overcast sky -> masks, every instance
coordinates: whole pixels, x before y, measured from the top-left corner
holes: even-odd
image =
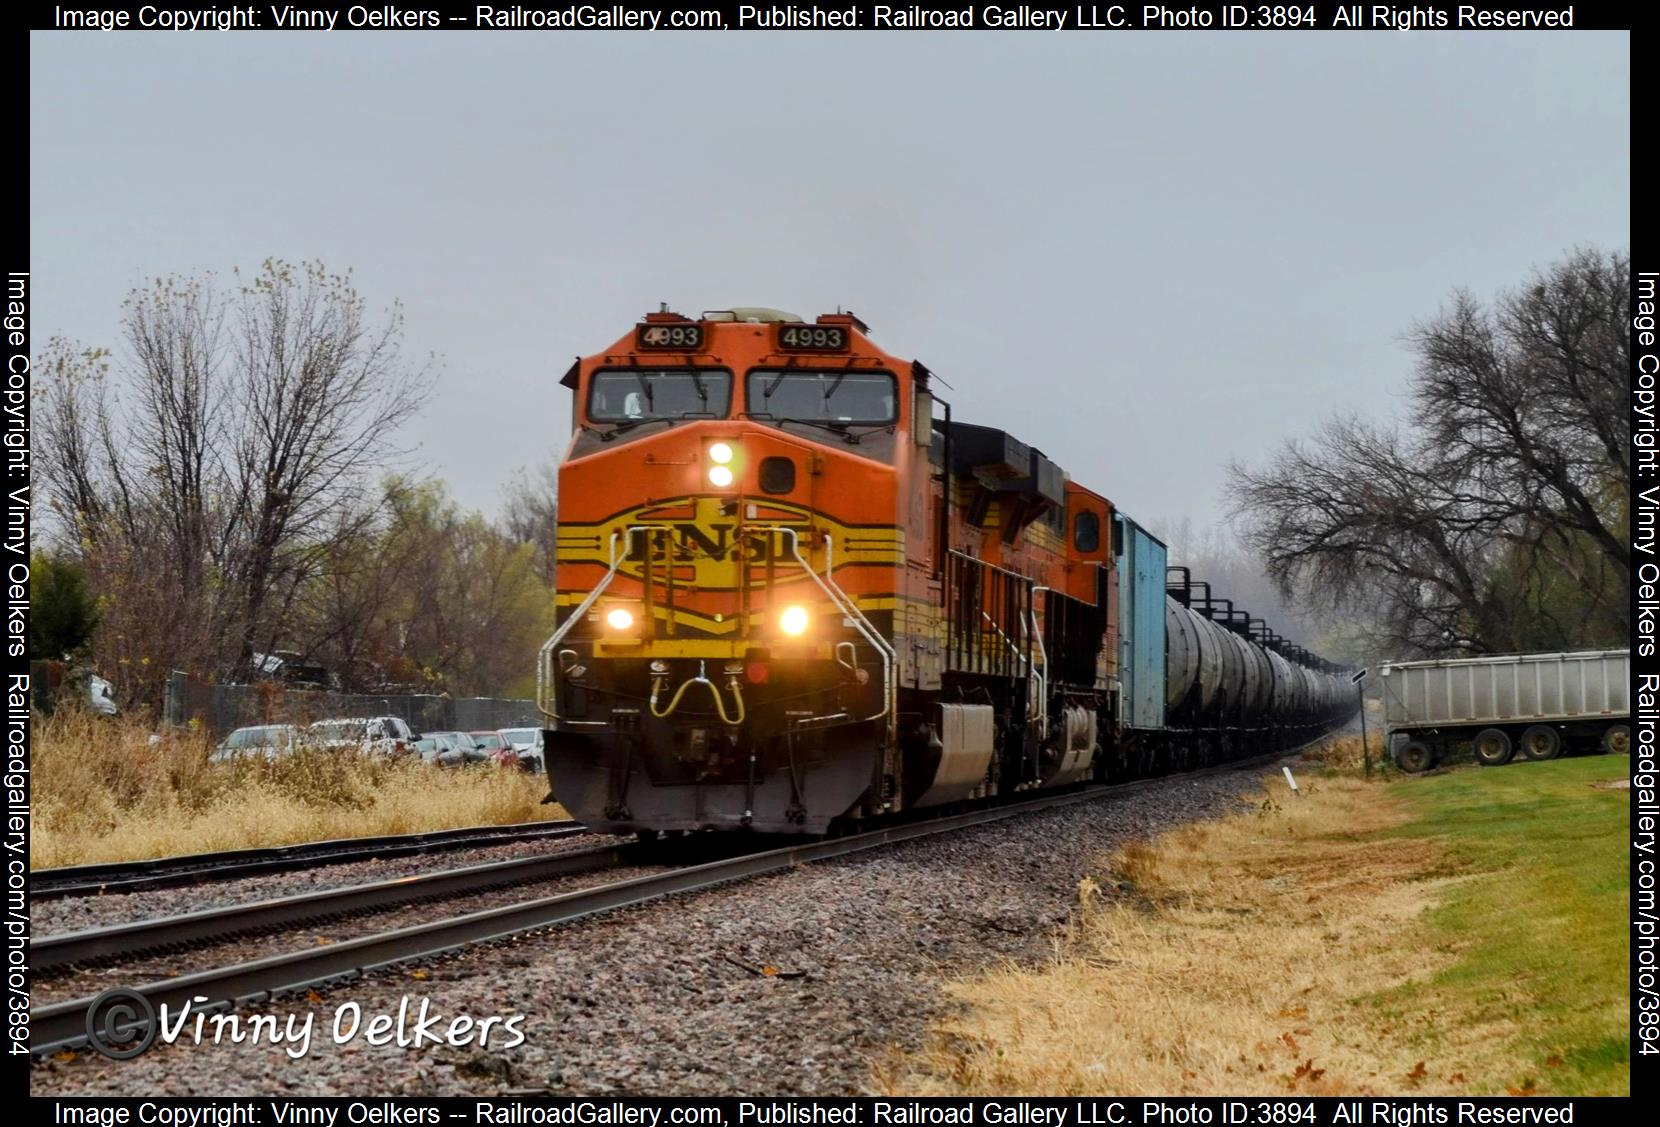
[[[956,418],[1003,425],[1149,524],[1215,520],[1228,459],[1258,460],[1332,411],[1395,412],[1412,363],[1400,336],[1460,285],[1488,295],[1578,244],[1622,248],[1629,242],[1629,36],[1622,33],[881,34],[837,33],[34,34],[31,41],[31,249],[37,334],[116,346],[122,296],[151,275],[254,268],[268,255],[350,268],[373,307],[403,301],[410,354],[441,354],[437,393],[409,439],[462,503],[494,513],[511,472],[559,452],[568,436],[567,395],[556,383],[575,354],[599,351],[662,301],[681,311],[768,304],[812,316],[840,305],[862,315],[883,347],[924,361],[951,384]]]

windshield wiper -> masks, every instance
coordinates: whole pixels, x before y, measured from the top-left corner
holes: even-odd
[[[598,432],[600,440],[608,442],[618,435],[648,423],[670,422],[674,419],[668,415],[656,417],[631,419],[619,421],[608,431]]]
[[[784,379],[788,376],[796,373],[791,369],[783,369],[771,380],[767,384],[763,391],[763,400],[770,400],[771,396]]]
[[[849,444],[858,445],[862,435],[850,432],[849,427],[853,425],[878,425],[876,424],[853,424],[836,420],[800,418],[796,417],[786,417],[773,420],[777,425],[792,423],[825,428],[841,436],[843,440]]]

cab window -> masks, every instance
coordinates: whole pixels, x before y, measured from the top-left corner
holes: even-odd
[[[1078,513],[1074,521],[1073,544],[1075,550],[1083,555],[1096,552],[1100,546],[1100,524],[1098,515],[1091,511],[1086,510]]]
[[[890,373],[828,369],[758,370],[748,372],[746,383],[746,411],[750,416],[778,420],[859,424],[889,424],[896,421],[896,380]]]
[[[611,370],[595,373],[590,386],[587,416],[593,422],[621,422],[634,420],[704,418],[724,418],[728,414],[731,398],[731,374],[725,371],[679,369],[675,370]]]

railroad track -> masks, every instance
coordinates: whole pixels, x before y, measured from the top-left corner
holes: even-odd
[[[957,814],[891,825],[873,831],[735,856],[471,913],[135,986],[130,991],[156,1014],[165,1005],[176,1014],[184,1003],[205,997],[193,1010],[211,1013],[285,994],[349,981],[387,966],[440,956],[554,927],[580,918],[902,842],[976,826],[1035,812],[1126,795],[1184,778],[1248,769],[1296,752],[1294,748],[1235,763],[1122,784],[1100,785]],[[31,1014],[30,1051],[36,1055],[86,1044],[94,998],[81,998],[35,1008]],[[161,921],[143,940],[152,946],[168,946],[202,924],[191,922],[196,914]],[[331,904],[334,915],[356,911],[350,895],[358,889],[345,888]],[[99,941],[82,937],[82,948],[91,959]],[[458,878],[461,871],[421,879]]]
[[[30,875],[30,898],[34,900],[175,887],[351,862],[575,836],[588,832],[577,822],[566,820],[508,825],[482,826],[412,834],[332,840],[275,847],[176,856],[149,860],[34,870]]]
[[[268,900],[59,934],[34,940],[30,946],[30,967],[35,973],[50,972],[193,947],[219,940],[258,934],[411,904],[618,867],[638,861],[639,848],[631,843],[539,857],[523,858],[299,894]]]

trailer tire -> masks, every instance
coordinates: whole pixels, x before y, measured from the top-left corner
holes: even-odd
[[[1610,754],[1629,754],[1630,746],[1630,727],[1625,724],[1615,724],[1607,728],[1602,736],[1601,745],[1603,752]]]
[[[1412,773],[1419,773],[1427,770],[1435,764],[1435,754],[1425,741],[1413,739],[1402,746],[1397,761],[1402,770]]]
[[[1480,731],[1473,740],[1473,751],[1475,759],[1484,766],[1498,766],[1507,763],[1512,757],[1514,750],[1509,734],[1502,729],[1488,728]]]
[[[1560,733],[1553,726],[1540,724],[1529,727],[1523,733],[1521,739],[1521,752],[1528,759],[1538,761],[1554,760],[1562,751],[1562,743]]]

